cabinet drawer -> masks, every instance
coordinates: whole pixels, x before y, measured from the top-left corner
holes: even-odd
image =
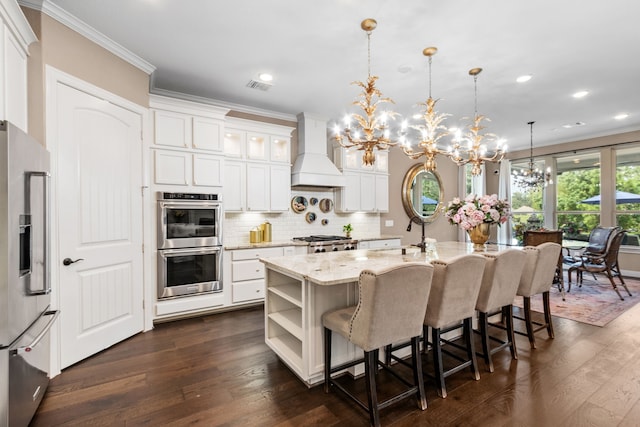
[[[232,302],[235,303],[259,299],[264,299],[265,287],[264,280],[257,280],[257,281],[242,283],[234,283],[232,286]]]
[[[260,248],[252,249],[234,250],[232,253],[232,261],[243,260],[258,259],[262,257],[268,257],[283,256],[283,247],[274,247],[272,248]]]
[[[232,281],[235,282],[258,279],[264,279],[265,275],[265,268],[263,263],[258,260],[245,260],[247,261],[232,262]]]

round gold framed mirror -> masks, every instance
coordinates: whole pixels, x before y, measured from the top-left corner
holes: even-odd
[[[418,224],[432,222],[438,215],[444,202],[444,192],[442,182],[439,175],[436,171],[425,171],[422,163],[415,165],[409,169],[404,178],[402,186],[402,200],[405,211],[412,221]]]

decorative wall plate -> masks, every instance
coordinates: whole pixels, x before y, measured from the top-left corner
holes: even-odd
[[[308,203],[307,199],[305,197],[301,196],[297,196],[293,198],[292,199],[291,204],[292,210],[296,213],[301,213],[305,211],[307,207]]]
[[[305,217],[306,221],[309,223],[313,223],[316,219],[316,214],[312,212],[308,212]]]
[[[329,222],[329,220],[327,219],[322,219],[321,222],[322,225],[327,225]]]
[[[320,210],[324,213],[327,213],[331,211],[333,207],[333,201],[330,199],[325,198],[320,200],[319,205]]]
[[[318,199],[314,197],[313,197],[309,199],[309,202],[311,206],[315,206],[318,202]]]

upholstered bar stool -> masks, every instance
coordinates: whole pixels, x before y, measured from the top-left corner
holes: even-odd
[[[423,263],[407,263],[378,271],[364,270],[359,277],[359,300],[358,305],[328,312],[322,315],[325,341],[324,348],[324,358],[325,392],[329,392],[331,384],[339,389],[369,413],[371,424],[376,426],[380,425],[379,410],[407,397],[416,396],[421,410],[426,409],[427,405],[424,389],[420,359],[419,344],[426,309],[432,282],[433,266]],[[379,349],[395,341],[410,339],[412,351],[413,383],[408,382],[389,367],[378,361]],[[332,374],[364,362],[368,404],[364,403],[332,378]],[[332,332],[337,333],[364,351],[365,358],[332,367],[331,358]],[[376,387],[376,372],[379,366],[389,371],[409,388],[383,402],[378,402]]]
[[[535,337],[535,333],[546,328],[548,333],[549,338],[554,338],[554,334],[550,308],[550,291],[553,281],[557,261],[562,247],[558,243],[546,242],[535,247],[529,246],[524,247],[523,250],[527,256],[523,272],[518,289],[517,295],[523,297],[523,304],[524,318],[514,315],[515,319],[524,320],[526,327],[526,333],[516,330],[515,333],[527,336],[532,349],[536,348]],[[544,323],[536,322],[532,320],[531,309],[531,297],[542,293],[544,312]]]
[[[447,262],[440,260],[431,261],[434,268],[431,293],[429,299],[423,325],[425,341],[425,348],[428,335],[428,327],[431,327],[431,342],[434,365],[434,374],[439,395],[444,398],[447,396],[445,378],[469,366],[475,380],[480,378],[476,359],[473,336],[472,321],[481,284],[484,267],[487,261],[485,257],[475,254],[455,257]],[[444,333],[460,328],[461,320],[463,328],[464,347],[442,337]],[[461,363],[445,372],[443,365],[443,352]],[[467,351],[467,359],[462,358],[456,354],[443,348],[442,343]]]
[[[514,337],[512,305],[516,295],[524,267],[526,256],[522,250],[510,249],[499,253],[485,253],[481,254],[487,259],[482,279],[482,283],[475,308],[478,312],[479,330],[482,340],[482,355],[489,372],[493,372],[494,368],[491,355],[509,346],[513,360],[517,358],[517,351]],[[488,326],[493,326],[506,330],[506,341],[490,335]],[[501,312],[505,326],[489,322],[489,317]],[[491,341],[498,342],[497,346],[491,347]]]

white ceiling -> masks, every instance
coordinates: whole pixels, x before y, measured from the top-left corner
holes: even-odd
[[[483,67],[478,83],[478,112],[491,118],[486,130],[506,139],[511,150],[529,148],[529,121],[534,121],[534,145],[541,146],[640,129],[640,26],[640,2],[629,0],[539,0],[535,1],[507,0],[402,0],[232,0],[48,0],[156,67],[151,88],[172,91],[292,115],[305,111],[318,113],[330,120],[341,119],[360,90],[349,82],[367,79],[367,38],[359,23],[366,18],[376,18],[378,25],[371,38],[372,74],[380,76],[377,87],[396,102],[395,110],[408,116],[417,111],[416,104],[427,99],[427,61],[421,49],[435,45],[439,50],[433,61],[432,91],[439,111],[453,114],[446,123],[450,126],[460,125],[460,118],[474,115],[474,86],[468,69]],[[247,83],[263,72],[274,74],[273,86],[267,91],[247,88]],[[528,83],[516,83],[515,78],[526,73],[534,76]],[[589,90],[589,96],[577,100],[570,95],[579,90]],[[616,121],[612,117],[623,112],[630,115],[626,120]],[[585,124],[567,129],[562,126],[579,122]]]

